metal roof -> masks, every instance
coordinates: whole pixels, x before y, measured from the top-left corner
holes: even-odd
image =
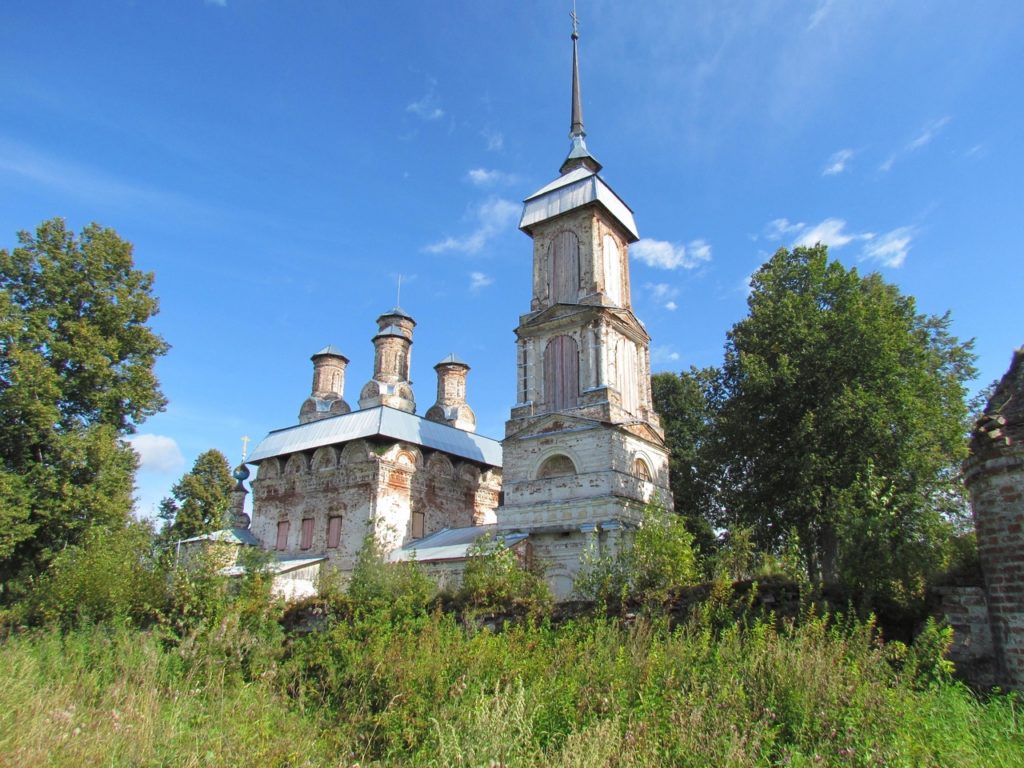
[[[200,541],[208,541],[233,544],[256,546],[260,546],[260,542],[248,528],[227,528],[218,530],[205,534],[181,540],[178,544],[190,543]]]
[[[378,436],[415,444],[423,447],[440,451],[489,466],[498,467],[502,466],[502,449],[499,441],[425,419],[419,416],[385,406],[380,406],[318,420],[270,432],[256,447],[247,458],[247,463],[256,463],[269,458],[359,439]]]
[[[401,317],[409,320],[415,322],[411,315],[410,315],[398,306],[396,306],[391,309],[383,313],[378,317],[378,321],[383,318],[394,316]]]
[[[609,211],[636,241],[639,237],[632,211],[596,172],[586,167],[578,167],[560,177],[526,198],[519,228],[526,231],[539,223],[588,204],[599,203]]]
[[[458,357],[453,353],[451,353],[436,364],[435,368],[440,366],[453,364],[462,366],[469,367],[467,363]]]
[[[312,355],[314,358],[319,356],[326,355],[336,356],[345,358],[345,356],[338,347],[332,344],[329,344]]]
[[[312,565],[327,561],[327,556],[300,556],[298,557],[282,557],[269,561],[265,566],[267,571],[275,575],[291,572]],[[243,575],[248,569],[242,565],[234,565],[219,569],[222,575],[233,577]]]
[[[496,524],[464,527],[450,529],[446,528],[422,539],[413,541],[402,547],[391,552],[387,557],[390,562],[416,561],[421,562],[440,560],[465,559],[474,543],[486,535],[493,535],[506,547],[510,547],[528,537],[526,533],[498,533]]]

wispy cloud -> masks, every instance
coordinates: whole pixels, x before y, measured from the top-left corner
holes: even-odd
[[[811,30],[821,24],[828,14],[834,4],[834,0],[819,0],[818,4],[815,10],[811,15],[808,21],[807,29]]]
[[[837,175],[845,171],[848,161],[854,156],[854,150],[848,149],[842,149],[834,153],[829,159],[822,173],[824,176]]]
[[[686,245],[644,238],[631,245],[629,250],[633,257],[651,267],[670,270],[681,269],[693,269],[711,260],[712,256],[711,246],[705,241],[697,238]]]
[[[863,232],[850,231],[844,219],[829,217],[817,224],[791,223],[785,218],[773,220],[765,228],[765,237],[776,242],[790,240],[793,247],[809,247],[821,243],[835,250],[856,241],[864,243],[859,257],[861,261],[871,261],[887,267],[898,268],[902,266],[907,256],[915,231],[913,227],[900,227],[882,234],[867,231]],[[749,277],[742,286],[749,294]]]
[[[475,293],[480,291],[481,289],[491,285],[494,283],[494,279],[482,272],[475,271],[470,273],[470,290]]]
[[[880,170],[884,172],[890,171],[897,159],[904,155],[912,153],[929,145],[951,120],[950,116],[944,116],[937,119],[929,121],[921,130],[916,137],[909,142],[903,149],[890,155],[880,166]]]
[[[226,7],[228,3],[227,4],[227,0],[205,0],[205,4],[220,7]]]
[[[484,187],[510,184],[516,182],[516,177],[512,174],[497,170],[481,168],[476,168],[468,171],[466,177],[468,181],[476,186]]]
[[[204,216],[210,212],[201,203],[184,196],[154,187],[115,177],[93,168],[37,151],[30,146],[0,137],[0,175],[11,175],[41,186],[93,202],[102,202],[109,205],[126,206],[136,209],[146,206],[171,210],[196,217]]]
[[[865,244],[860,257],[862,261],[873,261],[887,267],[898,268],[902,266],[908,254],[911,242],[915,232],[912,227],[901,227],[877,236]]]
[[[445,112],[441,107],[436,92],[437,81],[432,78],[428,78],[428,91],[419,99],[410,103],[406,107],[406,111],[428,121],[432,121],[437,120],[444,116]]]
[[[670,345],[656,345],[651,347],[650,353],[652,365],[660,365],[677,362],[681,359],[680,354],[674,350]]]
[[[153,434],[138,434],[128,437],[127,441],[139,458],[139,470],[157,473],[170,473],[180,469],[184,464],[184,458],[176,441],[171,437]]]
[[[488,151],[499,151],[503,149],[504,141],[503,133],[492,129],[484,129],[481,133],[485,141],[485,146]]]
[[[678,295],[679,289],[672,286],[666,283],[648,283],[644,286],[649,292],[654,301],[670,311],[675,311],[678,307],[674,300]]]
[[[842,247],[855,240],[870,240],[875,235],[869,232],[861,233],[847,232],[847,223],[844,219],[828,218],[818,224],[805,229],[800,235],[794,245],[808,247],[821,243],[833,248]]]
[[[503,230],[509,227],[519,214],[520,206],[514,202],[500,198],[490,198],[475,209],[473,217],[476,221],[476,228],[468,234],[460,237],[449,236],[438,242],[425,246],[424,250],[430,253],[459,252],[470,254],[478,253],[488,241]]]

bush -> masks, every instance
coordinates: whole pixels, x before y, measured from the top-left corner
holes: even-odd
[[[514,612],[525,610],[532,615],[540,615],[548,612],[553,604],[553,597],[543,577],[543,569],[534,563],[523,563],[516,552],[491,536],[485,536],[474,543],[469,552],[469,558],[465,565],[462,584],[457,597],[464,605],[478,610]]]
[[[382,613],[396,617],[420,614],[424,612],[437,592],[437,586],[415,562],[389,563],[385,561],[382,549],[374,534],[372,528],[365,537],[348,585],[348,593],[357,611],[365,613]]]
[[[123,528],[113,529],[94,527],[86,533],[81,544],[66,548],[56,556],[31,597],[30,614],[38,621],[56,624],[65,629],[83,624],[125,619],[144,625],[154,620],[167,603],[166,575],[154,556],[152,549],[152,532],[148,525],[134,521]]]
[[[582,598],[596,601],[614,607],[628,600],[657,603],[663,603],[682,587],[696,583],[698,576],[692,536],[687,529],[683,518],[651,503],[644,510],[643,521],[635,532],[627,533],[616,551],[608,553],[596,553],[593,549],[584,555],[582,569],[576,580],[576,592]]]

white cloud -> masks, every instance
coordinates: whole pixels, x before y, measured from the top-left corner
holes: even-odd
[[[834,0],[820,0],[817,7],[809,19],[807,29],[811,30],[818,26],[826,17],[834,3]]]
[[[220,7],[227,7],[227,0],[205,0],[206,5],[212,5]]]
[[[475,168],[467,172],[467,180],[474,185],[482,187],[513,183],[517,179],[514,175],[497,170],[481,168]]]
[[[489,151],[499,151],[503,148],[504,140],[503,134],[499,131],[495,131],[490,129],[484,129],[481,133],[486,143],[486,149]]]
[[[180,469],[184,464],[184,458],[175,440],[171,437],[152,434],[139,434],[128,437],[127,441],[139,457],[140,470],[158,473],[169,473]]]
[[[786,239],[789,235],[802,230],[806,226],[803,222],[793,223],[789,222],[787,218],[780,218],[769,222],[765,229],[765,237],[770,240],[781,240]]]
[[[481,272],[474,271],[470,273],[470,290],[473,292],[478,292],[483,288],[493,284],[495,279]]]
[[[474,213],[478,224],[472,232],[461,237],[447,237],[440,241],[425,246],[424,250],[430,253],[442,253],[452,251],[474,254],[480,251],[488,241],[511,224],[519,214],[520,206],[513,202],[500,198],[490,198],[479,206]]]
[[[908,254],[914,231],[913,227],[901,227],[880,235],[866,243],[862,251],[861,260],[874,261],[886,267],[897,268],[902,266]]]
[[[827,164],[823,171],[823,175],[836,175],[845,171],[848,162],[853,156],[855,152],[851,149],[841,149],[833,154],[829,159]]]
[[[419,99],[410,103],[406,107],[406,111],[416,115],[424,120],[431,121],[437,120],[444,116],[444,112],[440,105],[435,91],[436,85],[436,80],[428,79],[428,89],[425,95]]]
[[[894,153],[880,165],[880,170],[884,172],[890,171],[896,161],[900,156],[914,152],[930,144],[934,139],[951,120],[950,116],[945,116],[930,121],[923,127],[918,135],[906,145],[902,151]]]
[[[651,347],[650,353],[652,365],[665,364],[679,361],[681,357],[679,353],[673,350],[671,346],[662,346],[656,345]]]
[[[827,218],[815,226],[807,228],[802,232],[794,245],[808,247],[821,243],[833,248],[839,248],[855,240],[869,240],[874,237],[873,233],[852,233],[845,231],[847,224],[845,220],[834,218]]]
[[[693,240],[687,245],[677,244],[645,238],[638,241],[630,246],[630,253],[637,259],[651,267],[670,270],[681,268],[686,269],[693,269],[712,259],[711,246],[703,240]]]
[[[676,310],[679,306],[672,300],[678,296],[679,289],[666,283],[647,283],[644,287],[650,292],[651,296],[656,303],[660,304],[666,309],[670,311]]]
[[[929,122],[922,130],[922,131],[907,147],[908,151],[913,151],[923,147],[930,143],[939,132],[950,122],[950,116],[945,116]]]

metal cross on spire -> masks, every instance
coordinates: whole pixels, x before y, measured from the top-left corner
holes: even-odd
[[[573,29],[571,37],[573,42],[572,77],[572,91],[571,124],[570,138],[586,136],[583,124],[582,109],[580,91],[577,44],[578,38],[578,18],[576,13],[574,0],[573,9],[570,14],[573,25]]]
[[[242,444],[242,459],[243,464],[247,456],[247,446],[251,439],[249,436],[246,435],[241,438]]]
[[[578,18],[576,13],[575,0],[574,0],[573,4],[573,8],[570,14],[573,23],[573,27],[572,36],[574,39],[578,38]]]

